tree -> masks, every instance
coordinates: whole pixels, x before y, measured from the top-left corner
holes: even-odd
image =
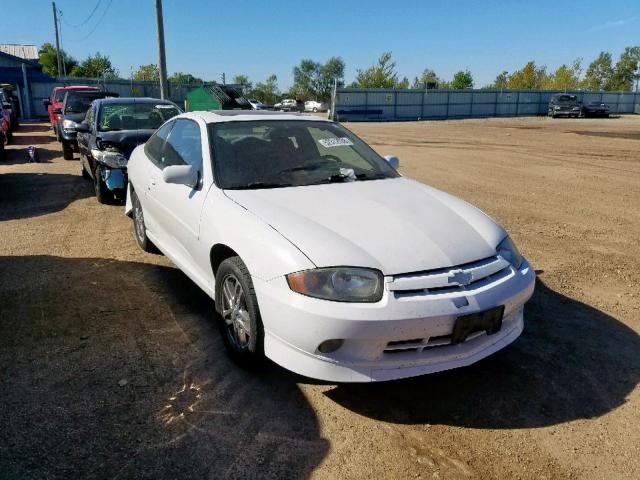
[[[455,73],[453,79],[451,83],[451,88],[456,89],[467,89],[472,88],[474,84],[473,77],[470,71],[467,69],[463,71],[462,70]]]
[[[397,74],[395,71],[396,63],[392,61],[391,52],[384,52],[376,63],[367,69],[357,71],[356,79],[351,86],[357,88],[394,88],[397,83]]]
[[[509,76],[507,87],[513,89],[541,89],[544,81],[547,75],[546,72],[546,67],[537,67],[534,61],[529,61],[522,69],[515,72]]]
[[[293,70],[294,82],[290,90],[291,96],[305,100],[312,99],[327,101],[331,96],[334,80],[340,87],[343,83],[345,65],[343,60],[339,57],[331,57],[323,64],[310,59],[303,59]]]
[[[490,87],[492,88],[499,89],[503,89],[508,88],[509,78],[509,76],[508,71],[502,71],[496,78],[494,82]]]
[[[63,75],[58,71],[57,56],[57,49],[50,43],[44,43],[41,48],[41,52],[39,56],[39,62],[43,67],[43,73],[55,77]],[[77,64],[77,60],[70,56],[64,50],[60,50],[63,63],[67,73],[70,73]]]
[[[277,83],[277,76],[274,74],[268,77],[264,83],[262,82],[257,83],[254,89],[251,93],[252,97],[268,105],[272,105],[276,102],[280,95],[280,92]]]
[[[424,89],[437,88],[441,81],[433,70],[425,68],[421,76],[419,77],[415,77],[411,88],[419,89],[420,88]]]
[[[82,77],[102,77],[106,79],[113,79],[118,77],[118,71],[112,64],[108,56],[103,56],[98,52],[94,55],[90,55],[78,65],[73,68],[71,72],[71,76]]]
[[[239,74],[233,77],[233,83],[241,86],[242,90],[245,95],[252,90],[252,83],[249,79],[247,75]]]
[[[156,64],[148,64],[139,66],[138,70],[133,73],[133,79],[141,81],[159,81],[159,70]]]
[[[580,75],[582,70],[581,67],[581,59],[576,59],[570,67],[564,64],[559,67],[553,74],[547,76],[543,81],[542,88],[544,89],[557,90],[570,90],[578,88]]]
[[[407,77],[403,77],[403,79],[396,84],[394,88],[399,89],[408,89],[409,87],[409,80]]]
[[[580,85],[583,89],[597,91],[606,89],[610,83],[613,74],[612,57],[610,53],[602,51],[595,60],[590,63],[586,71],[585,76]]]
[[[199,78],[193,76],[192,74],[180,72],[176,72],[168,78],[168,81],[174,84],[202,84],[203,80]],[[159,73],[158,76],[159,79]]]
[[[640,61],[640,47],[626,47],[615,66],[607,89],[614,91],[629,91],[633,88],[634,82],[638,77],[637,72]]]

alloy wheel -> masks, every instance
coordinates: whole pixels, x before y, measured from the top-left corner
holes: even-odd
[[[234,345],[239,350],[243,350],[248,347],[252,333],[251,328],[250,315],[247,307],[244,290],[240,282],[234,275],[230,274],[224,278],[222,285],[222,298],[223,302],[221,314],[225,324],[229,338]]]

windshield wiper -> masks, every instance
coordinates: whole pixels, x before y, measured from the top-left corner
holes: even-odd
[[[246,185],[242,185],[231,187],[225,188],[228,190],[240,190],[261,189],[280,188],[293,186],[292,184],[284,183],[275,183],[257,182],[253,182]]]

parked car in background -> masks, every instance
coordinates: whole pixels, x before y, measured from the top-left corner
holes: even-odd
[[[48,99],[43,100],[43,104],[47,109],[51,126],[54,131],[56,138],[60,139],[58,134],[59,114],[54,113],[53,109],[61,109],[64,98],[65,92],[72,90],[90,90],[97,91],[101,89],[94,86],[57,86],[59,87],[54,87]]]
[[[12,139],[11,116],[9,110],[5,109],[2,103],[0,103],[0,130],[3,135],[3,144],[9,144]]]
[[[602,102],[597,101],[593,101],[582,105],[582,113],[584,117],[593,117],[598,116],[605,117],[609,117],[610,113],[610,106]]]
[[[582,109],[582,105],[577,96],[573,94],[555,94],[551,96],[548,108],[548,115],[554,118],[559,116],[576,117],[576,118],[580,116]]]
[[[325,112],[328,110],[328,106],[326,103],[313,100],[310,100],[305,102],[304,107],[305,105],[305,111],[310,112]]]
[[[15,99],[11,94],[4,89],[0,89],[0,102],[4,110],[8,111],[10,119],[10,128],[12,132],[16,130],[19,126],[19,123],[16,106],[17,103]]]
[[[504,230],[480,210],[448,194],[399,175],[397,157],[381,157],[362,140],[337,123],[315,117],[271,112],[197,112],[181,115],[164,124],[145,145],[135,148],[129,163],[129,189],[125,212],[133,217],[135,237],[141,249],[159,248],[214,300],[223,339],[230,356],[242,363],[258,362],[263,355],[296,373],[329,381],[365,382],[410,377],[469,365],[505,347],[521,334],[524,324],[523,307],[534,291],[535,273]]]
[[[53,109],[53,112],[59,116],[59,122],[57,128],[62,146],[63,154],[63,158],[67,160],[73,159],[73,153],[78,151],[77,135],[76,128],[85,118],[87,111],[94,100],[109,97],[119,97],[118,93],[105,92],[97,90],[69,90],[65,92],[62,107]]]
[[[284,99],[280,102],[275,104],[274,107],[275,110],[288,111],[293,111],[304,112],[304,102],[301,100],[288,99]]]
[[[247,99],[250,104],[253,110],[263,110],[267,109],[267,105],[266,105],[258,100],[254,99]]]
[[[87,112],[84,121],[76,126],[78,147],[80,155],[82,177],[93,180],[97,200],[101,203],[108,203],[114,199],[123,199],[127,182],[127,164],[133,148],[146,142],[149,138],[164,122],[182,112],[173,102],[151,98],[127,98],[107,98],[94,100]]]

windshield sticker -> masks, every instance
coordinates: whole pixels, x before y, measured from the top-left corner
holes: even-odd
[[[352,146],[353,142],[349,138],[343,137],[333,138],[319,139],[318,141],[323,147],[328,148],[340,146]]]

